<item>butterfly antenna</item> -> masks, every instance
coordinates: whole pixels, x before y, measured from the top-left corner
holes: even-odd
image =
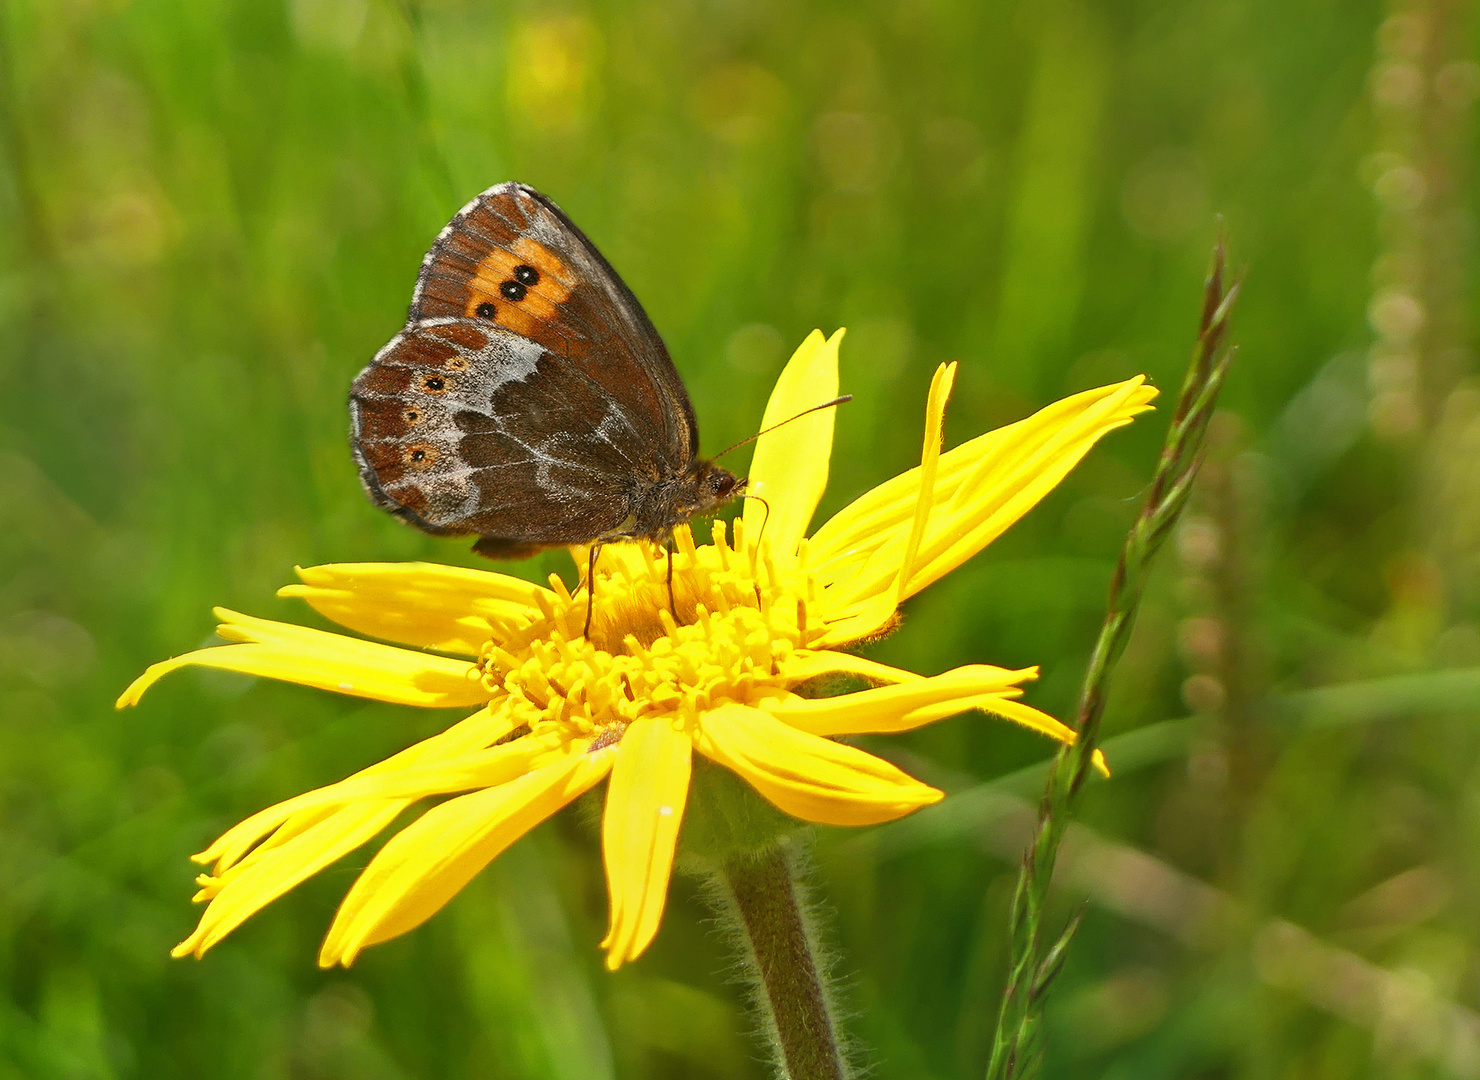
[[[762,436],[811,413],[824,409],[834,407],[852,400],[852,395],[842,395],[823,403],[808,408],[778,423],[764,429],[734,444],[715,456],[713,460],[717,460],[729,453],[757,439]]]

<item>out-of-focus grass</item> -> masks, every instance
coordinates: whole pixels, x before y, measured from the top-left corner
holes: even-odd
[[[370,0],[9,0],[0,9],[0,991],[0,1077],[752,1077],[761,1075],[689,886],[680,882],[655,948],[616,976],[599,970],[604,900],[593,832],[572,812],[520,843],[430,924],[338,973],[314,970],[314,947],[363,855],[301,887],[197,964],[166,958],[192,924],[190,854],[240,815],[364,765],[447,719],[205,674],[176,675],[125,714],[111,700],[144,665],[209,639],[211,603],[302,619],[273,593],[298,562],[426,557],[475,564],[463,542],[434,541],[399,526],[361,496],[346,447],[345,391],[354,374],[401,323],[420,256],[454,209],[490,183],[516,177],[549,192],[588,231],[644,301],[683,370],[711,451],[751,433],[780,362],[811,327],[849,326],[829,511],[917,455],[928,374],[940,360],[962,360],[946,436],[953,442],[1086,386],[1142,372],[1173,382],[1186,352],[1216,209],[1247,272],[1220,473],[1149,596],[1106,719],[1108,736],[1198,711],[1184,740],[1087,794],[1085,819],[1101,833],[1377,964],[1438,998],[1477,1008],[1476,705],[1471,683],[1425,672],[1480,664],[1469,548],[1437,558],[1429,541],[1469,488],[1429,480],[1467,472],[1369,431],[1363,356],[1373,263],[1383,248],[1369,155],[1381,139],[1366,96],[1382,10],[1373,4],[783,3],[778,0],[530,5]],[[1050,1006],[1049,1076],[1478,1075],[1474,1057],[1436,1065],[1402,1036],[1402,1008],[1353,1021],[1269,976],[1247,934],[1207,952],[1093,906]],[[980,1075],[1002,975],[1011,867],[955,833],[919,830],[906,842],[824,832],[817,851],[854,979],[855,1024],[884,1077]],[[1053,496],[980,559],[918,598],[879,656],[929,672],[972,661],[1045,666],[1031,701],[1065,713],[1100,616],[1109,569],[1162,433],[1154,416],[1111,439]],[[922,773],[981,783],[1046,758],[1042,742],[980,717],[959,717],[895,742]],[[1277,704],[1326,685],[1403,675],[1419,689],[1382,709],[1358,692],[1322,691],[1320,720],[1292,725]],[[1249,662],[1229,671],[1208,660],[1232,633]],[[570,570],[551,555],[526,571]]]

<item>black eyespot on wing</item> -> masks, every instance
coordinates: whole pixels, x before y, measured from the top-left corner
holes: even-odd
[[[511,301],[518,302],[525,298],[527,291],[526,286],[515,280],[509,280],[502,283],[499,288],[502,296]]]
[[[540,273],[534,268],[526,264],[520,264],[513,268],[512,274],[515,281],[527,287],[534,287],[540,281]]]
[[[496,317],[496,308],[493,303],[485,301],[477,305],[476,309],[476,313],[480,318],[493,319]]]
[[[442,393],[446,388],[446,380],[439,376],[426,376],[422,381],[422,385],[425,390],[434,393]]]

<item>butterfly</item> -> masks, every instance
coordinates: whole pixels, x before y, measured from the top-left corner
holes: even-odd
[[[666,347],[637,299],[587,237],[550,199],[522,183],[496,184],[470,202],[444,228],[421,265],[406,325],[355,379],[350,396],[353,448],[363,486],[376,504],[434,536],[477,535],[474,551],[493,558],[519,559],[551,546],[591,545],[591,566],[600,544],[623,540],[667,541],[675,527],[742,494],[746,481],[698,455],[698,429],[692,405]]]

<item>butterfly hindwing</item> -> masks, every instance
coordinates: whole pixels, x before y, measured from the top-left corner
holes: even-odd
[[[654,466],[650,442],[600,385],[568,370],[572,363],[519,334],[465,319],[437,319],[411,326],[386,346],[355,382],[350,398],[356,456],[366,487],[380,503],[430,533],[476,534],[541,545],[583,542],[618,525],[627,512],[628,478]]]

